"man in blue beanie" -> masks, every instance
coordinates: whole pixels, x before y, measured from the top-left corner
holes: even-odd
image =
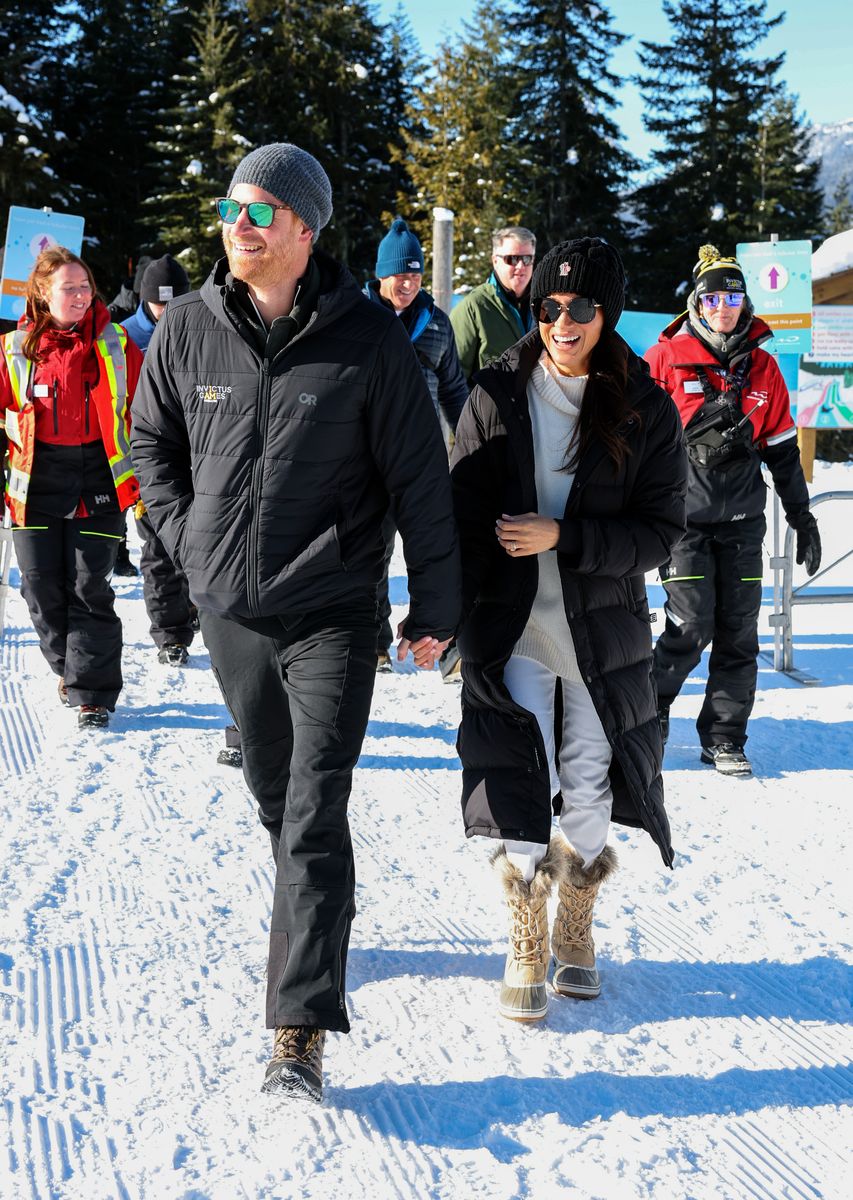
[[[406,330],[417,356],[438,418],[447,437],[447,430],[454,431],[469,391],[459,361],[452,329],[448,316],[436,306],[434,299],[422,286],[424,258],[420,242],[402,218],[396,218],[388,233],[379,243],[375,268],[376,278],[366,285],[364,291],[369,298],[395,312]],[[391,609],[388,591],[388,572],[396,531],[391,514],[385,523],[388,541],[384,576],[378,592],[379,612],[381,623],[377,648],[377,671],[390,672],[392,667],[389,653],[393,638],[390,622]],[[452,647],[440,662],[443,678],[462,680],[458,668],[458,656]]]
[[[392,497],[407,552],[410,604],[397,653],[401,661],[410,650],[418,667],[431,668],[455,631],[460,609],[461,577],[445,448],[410,340],[397,316],[365,298],[348,270],[313,244],[332,214],[331,186],[319,161],[297,146],[281,143],[256,148],[239,163],[226,196],[215,199],[226,252],[200,290],[170,302],[152,337],[134,404],[132,451],[141,491],[156,531],[189,582],[214,671],[241,734],[244,775],[271,841],[276,870],[267,967],[267,1027],[276,1031],[262,1090],[281,1096],[320,1100],[325,1031],[349,1032],[345,987],[347,950],[354,911],[355,871],[347,811],[353,772],[361,750],[376,676],[377,596],[386,544],[382,525]]]

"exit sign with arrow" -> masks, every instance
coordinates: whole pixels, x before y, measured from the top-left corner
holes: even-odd
[[[774,338],[763,347],[776,354],[801,354],[810,352],[812,321],[811,242],[805,240],[753,243],[738,243],[736,254],[746,277],[748,294],[758,315],[773,329]]]
[[[0,319],[17,320],[24,312],[26,283],[38,254],[51,246],[60,245],[79,255],[82,247],[84,223],[83,216],[55,212],[50,209],[34,209],[11,205],[9,212],[6,239],[0,278]]]

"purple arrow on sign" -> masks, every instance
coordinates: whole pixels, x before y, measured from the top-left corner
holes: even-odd
[[[776,267],[772,267],[768,273],[768,277],[770,282],[770,290],[776,290],[778,281],[780,276]]]
[[[50,246],[50,242],[47,237],[43,236],[39,243],[38,243],[40,250],[44,251],[46,249]]]

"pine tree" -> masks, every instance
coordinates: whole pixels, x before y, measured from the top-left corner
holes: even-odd
[[[46,68],[50,62],[64,22],[55,5],[47,0],[5,0],[0,11],[0,210],[4,215],[9,205],[66,208],[69,196],[68,190],[57,177],[51,152],[55,136],[51,124],[48,99],[49,81]]]
[[[408,108],[404,156],[414,188],[414,198],[400,195],[397,207],[410,219],[425,249],[429,287],[432,246],[432,210],[436,205],[454,211],[455,286],[476,285],[489,275],[491,254],[491,231],[502,225],[518,223],[525,217],[520,199],[509,192],[508,179],[514,172],[515,150],[506,137],[515,90],[506,54],[507,30],[505,10],[495,3],[481,3],[459,37],[443,42]],[[414,203],[414,207],[404,212],[404,203]]]
[[[853,227],[853,180],[848,172],[844,172],[839,178],[833,193],[832,206],[827,209],[824,223],[826,236],[845,232]]]
[[[752,162],[753,168],[753,196],[750,208],[744,215],[744,236],[740,240],[761,241],[776,233],[780,239],[799,239],[817,236],[822,228],[823,198],[818,182],[819,163],[811,157],[809,129],[797,113],[795,99],[786,95],[781,95],[769,104],[761,116],[757,131],[753,138]]]
[[[145,202],[152,244],[161,245],[181,260],[194,286],[199,286],[222,251],[219,225],[212,203],[217,196],[225,194],[232,172],[251,144],[237,129],[234,96],[246,82],[237,76],[237,50],[241,32],[228,15],[221,0],[207,0],[186,29],[190,49],[178,81],[179,91],[176,105],[167,115],[155,144],[165,188]]]
[[[128,258],[134,257],[145,237],[143,202],[160,187],[160,168],[151,147],[151,132],[157,128],[163,108],[172,106],[170,91],[179,60],[180,14],[179,0],[152,0],[141,6],[130,0],[90,0],[90,4],[71,9],[76,30],[62,47],[63,63],[54,80],[52,102],[55,123],[68,135],[53,150],[60,172],[78,186],[78,210],[86,219],[85,255],[92,265],[100,287],[106,294],[126,274]]]
[[[381,214],[391,208],[404,176],[398,166],[389,165],[389,143],[395,139],[400,113],[396,106],[403,83],[401,63],[387,48],[386,28],[377,23],[366,0],[352,0],[344,6],[330,0],[304,0],[299,6],[279,0],[248,0],[250,30],[247,52],[254,66],[241,97],[245,105],[248,129],[254,142],[291,141],[317,156],[332,182],[334,214],[321,246],[345,260],[359,276],[369,274],[377,243],[383,233]]]
[[[520,81],[510,136],[519,169],[513,190],[528,197],[528,217],[545,248],[572,236],[601,235],[619,244],[625,236],[620,216],[620,196],[636,163],[620,143],[621,134],[611,115],[617,103],[613,95],[620,81],[609,69],[610,55],[626,38],[612,27],[612,17],[604,4],[587,0],[524,0],[512,20],[513,59]]]
[[[766,0],[718,0],[711,6],[703,0],[663,0],[663,9],[673,29],[670,43],[641,42],[639,83],[647,106],[646,129],[661,138],[663,145],[652,153],[654,177],[636,191],[632,204],[639,225],[634,262],[632,297],[639,306],[665,311],[682,302],[700,243],[711,242],[730,254],[738,241],[758,239],[758,226],[767,222],[769,204],[776,220],[782,221],[798,202],[787,200],[783,180],[771,178],[769,143],[778,134],[783,92],[777,78],[784,56],[761,58],[755,49],[783,17],[768,18]],[[798,170],[805,163],[788,157],[788,177],[796,190]],[[762,156],[762,119],[767,152]],[[801,138],[791,154],[805,150]]]

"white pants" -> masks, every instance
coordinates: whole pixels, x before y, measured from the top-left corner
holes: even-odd
[[[608,773],[612,756],[612,751],[585,684],[562,678],[563,727],[557,772],[554,726],[555,716],[555,687],[558,677],[548,668],[529,658],[513,655],[505,668],[504,680],[514,701],[535,715],[542,734],[551,774],[551,796],[562,794],[563,807],[559,822],[562,833],[588,866],[604,848],[609,830],[612,796]],[[528,882],[532,879],[537,865],[547,852],[547,846],[537,843],[506,840],[504,844],[508,857]]]

